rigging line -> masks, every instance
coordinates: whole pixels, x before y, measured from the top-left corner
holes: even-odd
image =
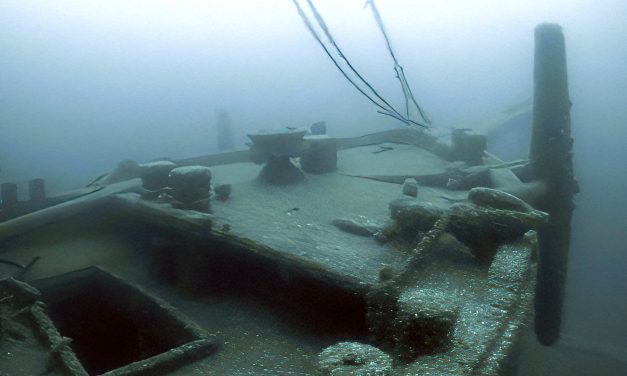
[[[403,117],[400,113],[379,94],[361,75],[353,66],[340,48],[331,34],[327,25],[323,18],[311,0],[306,0],[318,24],[325,34],[332,45],[351,71],[355,74],[360,81],[368,87],[377,98],[382,101],[385,105],[389,107],[388,112],[392,112],[396,114],[401,117]]]
[[[395,119],[404,123],[408,125],[414,125],[426,128],[430,128],[430,127],[426,125],[413,120],[404,118],[405,117],[400,117],[392,113],[381,111],[377,111],[377,113],[395,118]]]
[[[420,115],[427,124],[431,124],[431,121],[419,104],[417,102],[415,98],[411,89],[411,87],[407,81],[404,71],[404,68],[401,66],[399,66],[401,73],[402,78],[408,94],[409,99],[410,99],[415,106],[418,111]]]
[[[400,83],[407,106],[408,107],[409,100],[408,95],[406,88],[407,83],[404,77],[403,71],[396,57],[391,46],[391,43],[385,28],[382,18],[374,1],[375,0],[366,0],[365,6],[370,5],[373,15],[378,26],[383,36],[388,50],[393,60],[394,64],[394,69],[396,73],[396,76]],[[407,108],[407,114],[409,118],[409,109]]]
[[[400,73],[401,74],[397,68],[398,67],[394,67],[396,74],[397,79],[399,79],[401,83],[401,87],[405,101],[405,106],[406,114],[407,118],[410,118],[410,111],[409,106],[410,102],[406,86],[403,82],[400,77]]]
[[[369,96],[361,87],[354,82],[342,68],[322,41],[307,16],[304,12],[297,0],[292,0],[295,5],[300,16],[308,29],[321,46],[337,68],[348,81],[362,94],[367,98],[375,105],[380,108],[387,113],[390,112],[389,110]]]
[[[396,66],[400,65],[392,49],[390,41],[384,26],[383,21],[377,8],[374,0],[366,0],[366,6],[370,5],[374,17],[382,33],[386,43],[389,52]]]
[[[403,68],[401,66],[401,69],[403,73],[404,80],[405,80],[410,99],[412,101],[419,112],[424,121],[428,124],[432,124],[431,120],[427,115],[422,108],[417,102],[409,85],[406,80]]]
[[[408,83],[402,66],[398,66],[399,70],[395,69],[401,78],[400,78],[404,93],[407,101],[411,101],[414,105],[419,113],[421,117],[427,124],[431,124],[431,121],[426,114],[422,109],[415,99],[413,93],[409,84]],[[399,72],[400,69],[400,74]]]
[[[375,96],[381,100],[388,108],[379,103],[364,91],[348,74],[340,65],[336,59],[326,46],[318,33],[314,28],[309,18],[297,0],[292,0],[297,9],[299,15],[310,32],[323,49],[327,55],[332,61],[336,67],[342,74],[357,90],[383,111],[377,111],[377,112],[394,118],[408,125],[415,125],[426,128],[430,128],[427,125],[405,118],[392,106],[383,98],[377,92],[354,68],[343,53],[331,35],[323,19],[311,1],[307,0],[314,14],[317,15],[316,21],[320,27],[325,33],[330,42],[340,56],[346,63],[354,74],[373,92]]]
[[[397,76],[401,84],[404,95],[407,102],[411,101],[416,107],[420,115],[427,124],[431,124],[431,122],[422,109],[418,104],[408,83],[403,68],[399,63],[392,49],[390,40],[387,33],[382,19],[374,0],[366,0],[365,6],[370,5],[374,17],[385,40],[387,48],[394,62]]]

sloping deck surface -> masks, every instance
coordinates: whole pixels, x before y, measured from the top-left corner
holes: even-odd
[[[216,355],[181,368],[176,374],[254,375],[263,374],[312,374],[316,355],[322,348],[344,339],[341,334],[321,336],[314,324],[305,324],[271,303],[241,295],[208,296],[198,299],[179,294],[176,289],[153,279],[146,264],[146,251],[123,234],[116,219],[136,217],[162,229],[172,225],[190,233],[207,235],[211,238],[256,245],[250,251],[273,261],[298,268],[328,280],[338,279],[347,290],[363,293],[376,286],[382,267],[399,271],[409,254],[388,243],[379,243],[372,237],[359,236],[342,231],[330,222],[338,218],[376,225],[384,225],[389,219],[389,202],[401,195],[401,185],[356,176],[373,175],[424,175],[441,173],[454,165],[417,146],[395,142],[351,147],[338,151],[338,172],[319,175],[307,174],[304,182],[288,186],[274,186],[263,184],[255,179],[262,166],[246,162],[212,166],[213,184],[232,184],[231,198],[224,202],[212,200],[212,214],[173,209],[170,205],[144,201],[135,191],[142,184],[138,179],[111,185],[91,194],[0,225],[1,257],[25,264],[34,256],[42,257],[27,275],[27,280],[35,280],[94,265],[98,265],[142,286],[147,290],[169,302],[211,333],[215,333],[223,345]],[[416,288],[446,291],[448,298],[460,307],[465,320],[457,328],[460,341],[448,361],[438,355],[425,357],[397,369],[401,373],[447,370],[452,374],[467,374],[481,369],[490,359],[478,357],[480,353],[501,355],[510,350],[501,348],[504,336],[512,337],[524,318],[531,287],[526,277],[520,279],[518,293],[507,293],[494,286],[487,268],[478,265],[464,249],[454,246],[425,265]],[[452,200],[465,199],[467,192],[418,186],[418,200],[442,208],[448,207]],[[512,269],[519,268],[521,273],[529,272],[528,252],[505,249],[503,259],[513,258]],[[13,274],[15,269],[0,264],[0,276]],[[508,306],[499,309],[492,307],[493,300],[502,298]],[[470,341],[473,332],[481,336],[475,341]],[[449,362],[451,366],[444,367],[441,362]]]
[[[230,232],[234,235],[252,239],[274,249],[321,264],[332,272],[353,278],[361,283],[370,284],[376,282],[380,268],[397,266],[404,258],[403,254],[387,245],[377,243],[372,237],[360,237],[342,231],[330,223],[339,217],[383,226],[389,219],[388,203],[402,194],[400,185],[349,176],[354,175],[429,174],[443,172],[449,164],[430,153],[414,146],[398,144],[385,144],[394,149],[384,152],[372,154],[381,149],[375,145],[343,150],[338,153],[338,173],[315,175],[308,174],[305,182],[289,186],[273,186],[254,181],[260,167],[253,164],[236,164],[212,167],[214,179],[218,182],[233,184],[233,193],[227,202],[212,202],[215,216],[230,224]],[[419,190],[418,200],[428,201],[440,206],[446,206],[451,203],[442,197],[443,191],[422,186]]]

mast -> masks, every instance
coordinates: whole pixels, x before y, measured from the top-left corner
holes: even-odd
[[[535,329],[538,340],[545,345],[553,345],[559,338],[561,327],[561,316],[567,269],[568,254],[570,245],[571,219],[574,208],[573,197],[578,191],[573,169],[570,111],[571,105],[568,88],[566,57],[564,37],[560,26],[556,24],[539,24],[535,30],[534,91],[532,137],[529,156],[531,161],[534,179],[543,181],[548,189],[546,194],[537,202],[537,208],[550,214],[549,224],[538,232],[539,246],[539,257],[538,280],[536,295],[536,310]]]

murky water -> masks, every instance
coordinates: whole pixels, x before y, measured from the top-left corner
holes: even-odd
[[[325,120],[331,137],[345,137],[402,127],[403,123],[376,112],[382,110],[348,84],[307,30],[291,1],[186,2],[112,0],[104,4],[71,1],[1,0],[0,13],[0,182],[17,182],[20,200],[26,200],[29,179],[44,178],[48,195],[82,187],[126,158],[145,163],[163,157],[176,159],[216,153],[223,148],[247,149],[247,134],[266,129],[306,126]],[[486,131],[513,105],[528,102],[533,92],[533,28],[544,21],[561,23],[566,39],[576,175],[582,192],[577,196],[567,280],[562,341],[552,348],[539,347],[529,335],[521,359],[521,374],[615,375],[625,373],[627,358],[626,302],[627,288],[624,220],[627,204],[624,194],[627,178],[624,167],[627,116],[626,27],[627,4],[623,0],[580,1],[575,4],[567,0],[490,2],[379,0],[377,4],[393,48],[417,100],[433,122],[431,133],[446,141],[452,127]],[[225,370],[234,366],[242,374],[261,374],[267,369],[282,369],[288,374],[312,373],[315,354],[331,340],[314,339],[290,326],[268,306],[253,300],[204,298],[199,300],[183,299],[169,287],[156,285],[153,292],[180,305],[192,319],[227,339],[215,360]],[[97,264],[148,284],[149,278],[121,260],[136,251],[123,236],[97,234],[89,220],[69,227],[51,225],[14,245],[0,244],[0,257],[26,264],[38,255],[40,238],[47,237],[49,250],[59,259],[42,258],[28,278],[34,279]],[[363,2],[314,1],[343,51],[379,93],[404,114],[405,100],[384,41],[369,8],[362,9]],[[297,240],[304,244],[314,242],[315,234],[333,233],[332,217],[313,227],[311,216],[325,216],[317,200],[325,200],[300,186],[297,199],[258,202],[258,209],[272,212],[259,227],[265,231],[289,213],[293,226],[304,226]],[[352,183],[341,183],[346,190],[332,198],[359,217],[387,212],[388,196],[396,195],[396,191]],[[381,161],[392,157],[382,145],[366,161],[350,171],[355,175],[392,175],[410,167],[408,154],[394,169]],[[511,149],[500,147],[504,157],[525,158],[529,140],[524,128],[531,119],[523,116],[516,132],[509,132]],[[214,167],[214,182],[240,184],[257,172],[257,165],[246,164],[226,182],[223,167]],[[222,374],[201,364],[179,370],[179,374]],[[226,113],[231,125],[228,145],[217,135]],[[356,197],[386,197],[378,204],[361,203]],[[241,203],[234,201],[223,213],[240,213]],[[443,200],[437,191],[424,191],[429,200]],[[361,238],[353,243],[358,250],[371,245]],[[288,236],[274,236],[277,245],[292,241]],[[0,265],[2,275],[13,273],[12,266]],[[370,268],[354,268],[349,275],[359,275]],[[246,225],[254,229],[256,219],[246,218]],[[343,167],[354,161],[347,152]],[[276,192],[268,188],[259,201]],[[404,258],[395,256],[389,266]],[[252,183],[242,189],[255,190]]]

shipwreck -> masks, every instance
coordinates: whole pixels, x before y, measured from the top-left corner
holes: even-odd
[[[546,345],[557,341],[574,195],[577,191],[572,166],[568,88],[563,34],[559,25],[546,24],[536,27],[535,84],[530,160],[504,161],[486,152],[486,137],[461,130],[453,132],[451,144],[443,144],[418,125],[351,138],[332,138],[322,122],[309,129],[288,129],[251,135],[251,150],[140,164],[127,160],[86,187],[60,196],[46,197],[42,180],[31,182],[31,200],[19,203],[14,183],[2,184],[0,239],[0,373],[12,375],[226,375],[318,374],[323,375],[502,375],[515,373],[517,346],[523,329],[534,322],[538,339]]]

